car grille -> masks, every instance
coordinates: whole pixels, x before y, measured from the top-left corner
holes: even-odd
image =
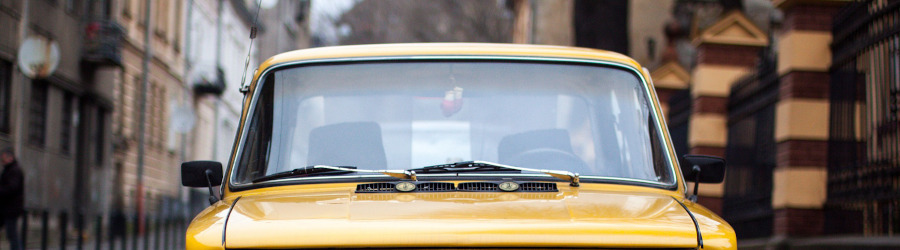
[[[527,182],[525,183],[520,183],[519,191],[526,192],[556,192],[558,191],[556,183],[551,183],[531,182]]]
[[[395,188],[395,183],[369,183],[367,184],[361,184],[357,185],[356,193],[383,193],[398,192]]]
[[[457,187],[459,191],[482,192],[497,192],[501,191],[498,183],[486,182],[467,182],[465,183],[459,183]]]
[[[697,249],[695,248],[579,248],[563,247],[555,248],[551,247],[533,248],[525,248],[519,247],[515,248],[493,247],[444,247],[422,248],[401,248],[393,247],[391,248],[340,248],[343,249],[396,249],[411,250],[426,249],[430,250],[447,249],[457,250],[470,249],[501,249],[505,250],[532,249],[594,249],[619,249],[642,250],[640,249],[649,250],[682,250]],[[266,248],[239,249],[229,248],[227,250],[261,250]],[[335,249],[333,248],[301,248],[306,250],[319,249]]]
[[[430,182],[427,182],[423,183],[418,183],[416,186],[416,191],[421,192],[444,192],[455,191],[454,184],[452,183]]]
[[[457,184],[446,182],[416,182],[416,189],[410,192],[451,192],[455,191],[464,192],[502,192],[499,186],[501,182],[465,182]],[[398,182],[382,182],[380,183],[372,183],[358,184],[356,188],[356,193],[395,193],[399,192],[395,187]],[[511,192],[558,192],[557,184],[552,182],[548,183],[542,182],[518,182],[519,188]]]

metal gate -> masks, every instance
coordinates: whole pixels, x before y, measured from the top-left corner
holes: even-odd
[[[900,32],[900,1],[857,1],[849,4],[834,18],[831,75],[828,174],[828,189],[826,209],[826,229],[831,233],[862,233],[866,235],[894,235],[900,231],[900,118]]]
[[[689,153],[688,137],[689,123],[689,119],[691,115],[692,101],[689,88],[675,92],[669,100],[668,124],[671,138],[676,155],[680,158],[682,156]]]
[[[771,205],[773,173],[776,147],[774,136],[775,118],[775,104],[778,99],[779,83],[776,72],[775,61],[768,48],[763,48],[763,54],[755,72],[740,79],[732,85],[728,103],[728,136],[726,150],[726,158],[728,165],[723,198],[723,216],[734,228],[739,238],[760,238],[772,235],[774,213]]]

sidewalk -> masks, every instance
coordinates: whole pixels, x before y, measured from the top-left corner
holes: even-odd
[[[57,238],[50,240],[44,244],[46,249],[95,250],[159,250],[184,249],[184,234],[183,230],[175,229],[165,231],[161,230],[159,232],[153,231],[137,238],[137,242],[134,241],[134,235],[128,235],[124,242],[120,236],[111,241],[107,238],[102,239],[98,247],[96,238],[84,238],[80,249],[77,243],[77,238],[73,237],[66,238],[65,247],[61,248],[60,240]],[[42,250],[42,241],[38,238],[30,237],[26,245],[26,249],[31,250]],[[9,250],[9,244],[4,237],[0,237],[0,250]]]
[[[852,236],[828,236],[826,237],[816,237],[792,239],[776,238],[741,240],[737,243],[740,249],[757,249],[794,250],[821,249],[825,250],[836,249],[873,249],[877,250],[884,249],[900,249],[900,237],[896,236],[880,236],[874,237]]]

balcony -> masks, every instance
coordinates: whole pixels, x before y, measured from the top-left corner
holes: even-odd
[[[107,20],[88,22],[85,26],[85,38],[82,57],[82,62],[94,67],[103,66],[122,66],[121,46],[124,34],[124,28],[115,21]]]
[[[221,68],[217,67],[215,75],[211,80],[207,77],[198,77],[198,79],[193,81],[192,86],[194,91],[197,95],[210,94],[219,96],[225,91],[226,85],[224,81],[224,72]]]

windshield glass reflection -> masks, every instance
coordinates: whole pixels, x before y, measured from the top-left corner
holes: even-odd
[[[257,177],[312,165],[354,166],[360,169],[407,169],[431,165],[463,161],[488,161],[521,167],[570,171],[586,176],[619,177],[672,184],[671,168],[665,163],[649,104],[640,81],[633,73],[616,68],[581,65],[503,62],[387,62],[308,66],[285,69],[268,74],[261,88],[239,161],[235,182],[244,184]]]

